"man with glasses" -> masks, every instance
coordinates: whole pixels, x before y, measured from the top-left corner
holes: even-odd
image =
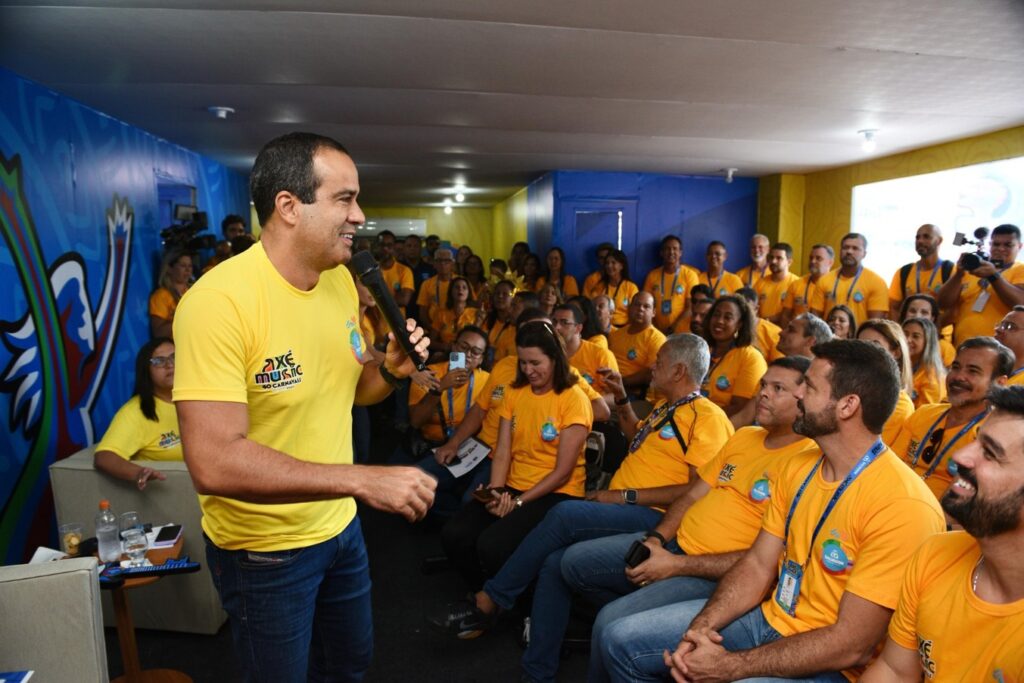
[[[942,309],[954,311],[954,345],[974,336],[989,335],[994,327],[1014,305],[1024,305],[1024,264],[1016,262],[1021,246],[1021,232],[1016,225],[1004,224],[993,228],[990,239],[991,261],[981,260],[978,267],[968,272],[964,270],[962,255],[953,274],[939,290],[936,296]]]
[[[398,262],[395,255],[397,246],[395,235],[386,229],[378,235],[377,245],[379,249],[379,261],[381,274],[389,288],[392,292],[397,304],[402,307],[403,313],[414,295],[414,280],[412,270],[408,267]]]
[[[1013,351],[1016,361],[1014,368],[1009,375],[1006,382],[1007,386],[1016,385],[1024,385],[1024,306],[1018,304],[1009,312],[995,328],[995,339]]]
[[[658,351],[665,342],[666,336],[653,326],[654,306],[654,297],[648,292],[639,292],[629,303],[627,325],[609,334],[609,349],[614,355],[622,375],[622,381],[628,392],[634,395],[642,396],[651,380],[652,370]]]
[[[928,404],[920,407],[907,419],[892,444],[893,451],[907,462],[925,482],[937,498],[941,497],[957,473],[951,456],[957,450],[973,442],[988,411],[986,396],[993,385],[1003,385],[1014,364],[1014,353],[991,337],[974,337],[962,343],[946,377],[947,403]]]
[[[426,329],[429,329],[431,321],[435,315],[435,311],[444,307],[447,301],[448,288],[454,273],[454,256],[450,250],[439,246],[433,253],[433,266],[437,274],[426,280],[421,286],[416,300],[420,324]]]
[[[614,408],[614,396],[604,384],[600,370],[602,368],[609,368],[615,372],[620,371],[614,353],[605,348],[581,338],[583,314],[577,306],[570,304],[562,304],[555,307],[552,316],[555,329],[564,342],[566,353],[571,365],[577,370],[582,378],[603,396],[610,410]]]

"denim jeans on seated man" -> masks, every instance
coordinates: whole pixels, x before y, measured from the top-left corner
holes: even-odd
[[[593,656],[587,681],[663,681],[670,675],[662,653],[675,650],[691,622],[708,600],[701,599],[668,605],[621,618],[604,626],[598,653],[599,668],[595,669]],[[728,625],[719,632],[723,638],[722,647],[731,651],[752,649],[780,639],[781,635],[767,623],[759,605]],[[743,679],[748,682],[765,682],[800,681],[820,683],[843,683],[848,680],[840,672],[823,672],[815,675],[793,679],[762,677]]]
[[[224,609],[229,613],[236,652],[250,652],[251,656],[242,660],[243,680],[304,683],[308,681],[361,681],[371,661],[373,648],[373,628],[368,560],[359,520],[357,516],[341,534],[322,543],[298,549],[268,552],[222,550],[206,540],[206,558]],[[341,619],[321,619],[322,614],[342,615]]]
[[[654,526],[661,519],[662,513],[655,509],[638,505],[621,505],[588,501],[565,501],[552,508],[543,519],[525,538],[495,576],[484,583],[483,590],[500,608],[510,609],[533,580],[538,579],[532,601],[530,646],[523,658],[524,673],[538,681],[553,680],[558,661],[561,642],[569,616],[572,596],[561,576],[561,559],[566,550],[579,542],[646,530]],[[624,571],[624,550],[619,559],[619,569]]]

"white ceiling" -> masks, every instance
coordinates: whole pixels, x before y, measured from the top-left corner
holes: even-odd
[[[119,118],[247,172],[262,142],[297,128],[338,137],[350,149],[360,168],[364,203],[375,205],[438,205],[458,179],[468,183],[467,203],[487,207],[550,169],[584,169],[709,175],[734,166],[742,176],[811,171],[865,159],[856,131],[878,128],[876,157],[1024,123],[1024,0],[504,0],[257,0],[115,0],[0,3],[0,64]],[[238,110],[228,121],[215,120],[205,108],[222,104]]]

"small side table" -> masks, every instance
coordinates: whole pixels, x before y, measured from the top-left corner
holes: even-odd
[[[142,670],[140,665],[133,621],[126,594],[127,589],[135,588],[151,584],[163,578],[157,575],[137,578],[129,578],[121,585],[112,589],[112,596],[124,671],[123,675],[114,679],[110,683],[192,683],[191,677],[179,671],[167,669]],[[145,556],[153,565],[162,564],[166,559],[177,558],[182,551],[183,536],[172,547],[150,549]]]

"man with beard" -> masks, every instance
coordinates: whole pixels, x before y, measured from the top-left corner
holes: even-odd
[[[754,288],[758,295],[760,315],[775,325],[781,326],[785,300],[792,285],[800,278],[789,271],[793,258],[793,249],[791,245],[781,241],[771,247],[768,259],[769,274],[761,279]]]
[[[957,450],[965,447],[976,439],[979,427],[987,414],[988,407],[985,397],[993,386],[1004,384],[1014,365],[1014,355],[1010,350],[991,337],[974,337],[962,343],[946,377],[947,397],[948,402],[923,405],[908,418],[892,443],[892,448],[925,482],[937,498],[941,498],[956,474],[956,466],[950,456]]]
[[[1017,305],[1006,315],[995,328],[995,339],[1009,348],[1013,351],[1016,359],[1015,365],[1007,380],[1007,385],[1024,385],[1024,306]]]
[[[769,238],[765,235],[758,233],[751,237],[749,244],[749,252],[751,259],[751,263],[738,271],[736,275],[746,287],[755,288],[760,281],[767,276],[769,265],[768,258],[770,242]]]
[[[710,600],[688,601],[640,613],[612,623],[604,632],[603,664],[613,680],[660,680],[670,672],[675,680],[728,681],[757,677],[792,678],[839,682],[856,677],[870,660],[896,606],[902,573],[915,548],[927,537],[945,528],[939,504],[924,484],[878,437],[900,394],[895,360],[876,344],[847,339],[814,346],[814,358],[798,391],[798,416],[793,430],[814,439],[822,454],[793,459],[782,468],[759,534],[750,550],[723,576]]]
[[[823,301],[819,301],[820,290],[815,286],[819,279],[831,270],[834,260],[834,250],[830,245],[818,243],[812,246],[808,259],[808,274],[801,277],[792,283],[783,302],[783,308],[780,326],[785,328],[789,321],[800,315],[810,312],[812,308],[821,309],[824,305]]]
[[[899,603],[889,627],[889,636],[882,654],[861,680],[867,683],[882,683],[921,680],[922,671],[928,680],[969,681],[1024,681],[1024,476],[1024,387],[994,387],[988,397],[993,411],[983,425],[977,440],[953,455],[959,474],[941,500],[942,508],[965,529],[928,538],[912,558],[902,586]]]
[[[943,240],[940,229],[933,224],[924,224],[918,228],[915,239],[915,250],[920,257],[918,261],[903,265],[894,275],[889,286],[890,318],[897,321],[903,300],[908,296],[915,294],[926,294],[934,297],[943,284],[951,276],[954,264],[950,261],[940,259],[938,252]]]
[[[812,311],[820,317],[837,305],[842,304],[853,310],[857,323],[873,318],[887,318],[889,311],[888,288],[882,278],[876,273],[863,267],[862,263],[867,254],[867,239],[859,233],[849,233],[841,239],[840,250],[841,267],[818,279],[817,286],[819,291],[818,300],[811,304]]]

